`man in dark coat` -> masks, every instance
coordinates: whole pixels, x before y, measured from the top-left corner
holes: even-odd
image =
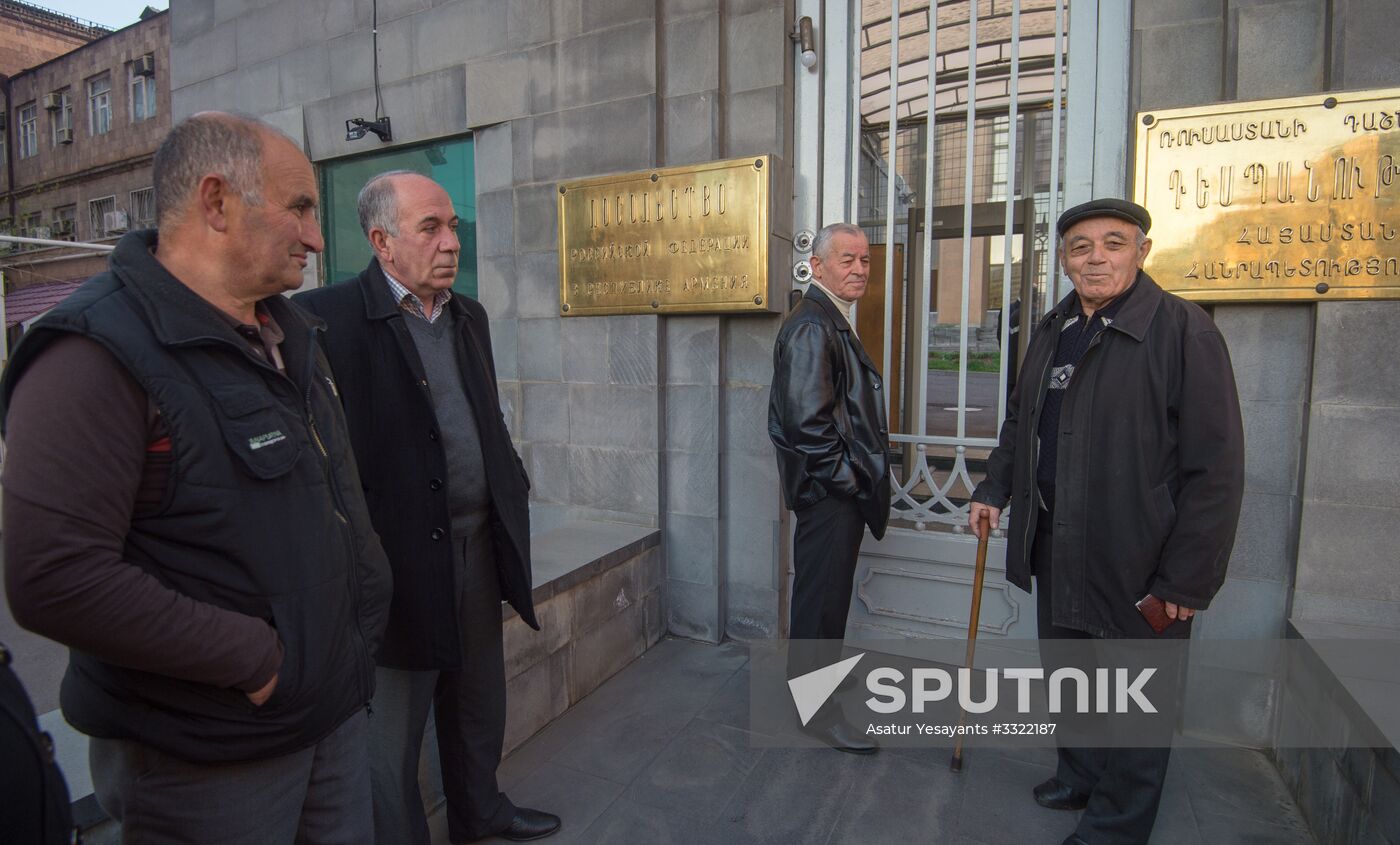
[[[385,643],[380,652],[371,736],[376,843],[426,845],[429,835],[417,781],[419,754],[430,704],[435,714],[450,841],[461,842],[497,835],[514,840],[541,838],[559,828],[557,816],[514,806],[498,788],[496,774],[502,751],[506,713],[501,601],[507,601],[537,630],[531,594],[528,480],[510,439],[499,401],[487,316],[480,303],[451,291],[459,260],[458,218],[448,193],[424,175],[398,170],[371,179],[358,196],[359,219],[376,255],[356,280],[299,295],[295,301],[326,321],[325,348],[335,370],[374,525],[380,533],[396,579]]]
[[[1222,336],[1202,308],[1162,290],[1141,268],[1151,246],[1148,211],[1128,201],[1101,198],[1064,211],[1058,222],[1061,263],[1075,288],[1037,325],[985,479],[974,492],[968,521],[979,537],[985,521],[997,529],[1003,508],[1013,505],[1007,544],[1007,579],[1028,592],[1035,575],[1039,635],[1042,640],[1190,638],[1190,618],[1207,607],[1225,578],[1243,491],[1243,436],[1240,410],[1228,353]],[[1035,799],[1045,807],[1086,810],[1068,843],[1136,843],[1148,840],[1156,814],[1171,747],[1105,750],[1060,747],[1057,775],[1034,789]],[[1151,596],[1161,600],[1169,624],[1159,636],[1136,605]]]
[[[866,235],[855,225],[837,222],[822,229],[813,242],[812,285],[787,316],[776,341],[769,411],[769,435],[775,446],[786,502],[797,518],[794,552],[795,579],[790,616],[789,675],[800,676],[839,659],[859,550],[867,525],[876,539],[883,537],[890,509],[886,414],[879,370],[867,355],[851,323],[852,304],[867,292],[870,254]],[[802,726],[805,731],[840,751],[872,754],[877,746],[846,722],[836,701],[830,701]]]

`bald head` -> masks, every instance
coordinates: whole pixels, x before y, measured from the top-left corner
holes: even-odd
[[[371,179],[360,192],[357,203],[360,223],[382,269],[423,301],[425,309],[429,314],[437,294],[452,285],[456,278],[461,245],[457,232],[460,220],[451,197],[444,188],[429,178],[413,171],[399,170],[380,174]]]
[[[210,175],[217,175],[250,206],[262,203],[262,166],[264,149],[271,144],[295,145],[290,139],[269,125],[250,117],[213,111],[196,114],[178,123],[162,142],[155,154],[153,165],[153,179],[159,226],[163,228],[171,224],[185,212],[196,194],[201,180]]]
[[[411,182],[421,182],[436,186],[431,179],[415,171],[400,169],[385,172],[372,177],[361,190],[357,197],[357,210],[359,222],[365,235],[369,237],[372,230],[379,229],[391,236],[399,235],[399,185]]]

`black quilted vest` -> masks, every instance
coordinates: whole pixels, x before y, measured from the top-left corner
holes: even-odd
[[[155,232],[131,232],[119,242],[108,271],[91,279],[26,334],[0,384],[0,416],[7,408],[14,386],[30,362],[60,333],[75,332],[104,344],[143,386],[169,425],[174,463],[166,498],[156,512],[134,517],[125,541],[125,558],[183,595],[269,621],[286,647],[277,688],[263,707],[253,707],[243,692],[122,668],[73,649],[60,694],[64,715],[73,726],[92,736],[136,740],[191,762],[230,762],[282,755],[311,746],[368,703],[373,691],[373,656],[382,634],[391,588],[387,562],[371,528],[332,375],[315,339],[321,323],[278,295],[267,299],[269,310],[288,335],[282,347],[287,376],[262,361],[195,293],[164,270],[153,256]]]

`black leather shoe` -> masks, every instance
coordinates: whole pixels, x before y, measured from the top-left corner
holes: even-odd
[[[839,721],[827,726],[821,727],[805,726],[801,728],[802,732],[839,751],[854,754],[873,754],[879,749],[878,744],[860,734],[855,727],[844,721]]]
[[[1090,845],[1087,841],[1077,835],[1072,834],[1063,841],[1062,845]]]
[[[527,841],[539,839],[549,836],[558,831],[561,825],[561,819],[554,814],[522,807],[517,809],[510,825],[496,836],[513,841]]]
[[[1034,787],[1033,794],[1036,801],[1042,807],[1057,810],[1081,810],[1087,805],[1089,796],[1074,789],[1057,778],[1053,777]],[[1068,839],[1064,845],[1076,845]]]

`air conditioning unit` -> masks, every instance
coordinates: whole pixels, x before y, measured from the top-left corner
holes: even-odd
[[[153,55],[145,55],[134,60],[132,64],[132,73],[137,76],[152,77],[155,75],[155,64]]]
[[[52,231],[55,237],[64,237],[73,235],[74,231],[74,221],[70,219],[59,218],[52,221]]]
[[[55,132],[55,137],[57,142],[63,144],[73,144],[73,129],[69,127],[60,127]]]
[[[127,213],[122,210],[104,212],[103,223],[104,232],[111,234],[112,233],[125,232],[128,228],[128,220]]]
[[[61,109],[63,105],[63,95],[58,92],[51,92],[43,96],[43,108],[48,111],[57,111]]]

